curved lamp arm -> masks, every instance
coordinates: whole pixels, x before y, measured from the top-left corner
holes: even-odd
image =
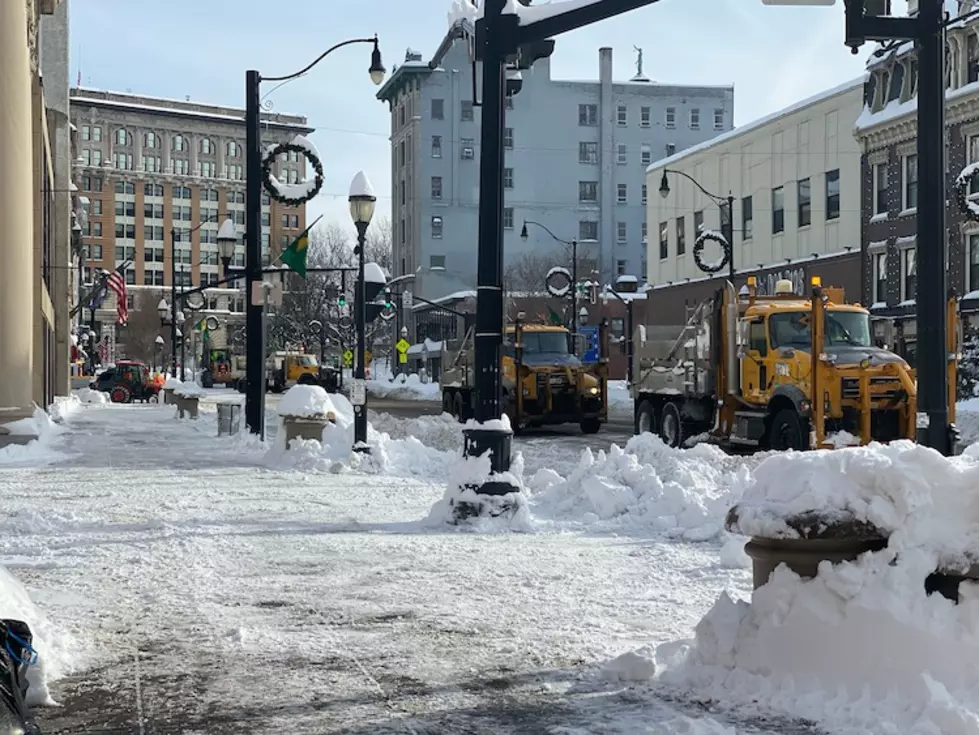
[[[574,244],[573,241],[562,239],[557,236],[546,226],[538,222],[534,221],[525,220],[521,233],[521,237],[525,238],[527,233],[526,234],[527,225],[534,225],[542,229],[556,241],[569,246]]]
[[[682,171],[670,169],[664,169],[663,174],[663,181],[660,188],[662,192],[663,189],[669,190],[668,182],[666,177],[668,173],[679,175],[685,178],[691,182],[706,196],[719,204],[726,204],[726,198],[708,192],[699,182],[690,175]]]
[[[373,43],[376,50],[379,42],[376,36],[372,38],[366,38],[350,39],[339,43],[326,50],[311,63],[299,71],[290,75],[275,77],[261,76],[262,81],[268,81],[272,82],[279,81],[288,81],[299,77],[307,73],[327,56],[333,52],[345,46],[360,43]]]

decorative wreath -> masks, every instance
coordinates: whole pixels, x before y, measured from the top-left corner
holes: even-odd
[[[969,198],[970,190],[972,182],[979,176],[979,163],[974,163],[965,167],[961,172],[957,178],[954,186],[956,199],[960,208],[969,220],[975,222],[979,222],[979,203]]]
[[[728,265],[732,256],[731,246],[722,234],[712,230],[703,230],[694,242],[692,252],[694,261],[698,268],[703,272],[712,274],[720,271]],[[714,241],[720,245],[723,254],[717,261],[706,263],[703,259],[703,252],[706,241]]]
[[[548,292],[553,296],[557,298],[562,298],[568,295],[572,287],[572,274],[568,269],[561,267],[554,267],[549,271],[545,277],[545,285]]]
[[[272,199],[283,204],[295,206],[305,203],[315,197],[322,187],[324,182],[324,172],[322,163],[315,151],[308,145],[304,145],[294,142],[288,142],[269,147],[266,152],[262,162],[264,187]],[[297,197],[285,195],[282,191],[283,184],[272,173],[273,164],[278,156],[293,151],[300,153],[308,160],[315,172],[315,179],[313,189]],[[285,186],[292,187],[299,186],[295,184],[286,184]]]

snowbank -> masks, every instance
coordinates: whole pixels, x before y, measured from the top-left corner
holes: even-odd
[[[756,703],[813,721],[833,733],[979,734],[979,584],[964,581],[959,588],[959,604],[925,590],[925,579],[943,564],[962,563],[979,549],[979,448],[951,459],[907,441],[889,445],[771,456],[762,462],[740,505],[740,528],[747,533],[794,535],[778,518],[813,511],[873,524],[890,535],[886,549],[834,567],[824,562],[815,579],[805,580],[781,566],[767,584],[755,591],[750,603],[722,595],[695,629],[695,639],[658,646],[655,656],[660,683],[698,692],[699,696],[750,706]]]
[[[368,391],[370,395],[379,398],[385,398],[401,400],[417,400],[436,401],[441,400],[441,388],[438,382],[422,383],[417,374],[410,374],[402,381],[402,377],[396,377],[394,381],[383,379],[366,381]]]
[[[169,377],[166,381],[163,387],[163,390],[175,390],[180,388],[183,386],[183,382],[178,379],[174,377]]]
[[[102,405],[110,402],[107,394],[90,388],[85,387],[77,390],[73,393],[82,404],[89,404]]]
[[[422,524],[430,528],[441,528],[458,523],[457,512],[462,505],[478,510],[478,515],[462,519],[457,528],[482,532],[529,532],[535,530],[530,516],[524,491],[522,456],[518,454],[512,462],[510,472],[494,475],[491,470],[491,463],[488,455],[477,457],[457,458],[450,470],[445,495],[435,503]],[[478,495],[474,488],[481,486],[490,479],[508,483],[515,488],[515,492],[499,496]]]
[[[26,589],[6,568],[0,565],[0,618],[21,620],[29,624],[33,637],[32,647],[37,651],[37,663],[28,668],[28,703],[32,705],[53,705],[47,683],[71,672],[73,665],[73,651],[78,650],[69,636],[54,627],[32,601]]]
[[[530,502],[534,518],[568,522],[604,531],[655,531],[692,541],[710,540],[721,535],[726,514],[751,480],[745,461],[728,456],[715,446],[699,445],[689,450],[671,449],[656,436],[645,434],[631,438],[624,449],[613,444],[608,453],[585,450],[576,469],[565,480],[549,468],[538,471],[527,484],[533,492]]]
[[[187,382],[174,389],[174,395],[184,398],[203,398],[207,396],[207,391],[195,383]]]
[[[337,413],[330,396],[322,387],[314,385],[295,385],[286,392],[280,401],[276,410],[279,416],[288,416],[304,418],[325,417]]]
[[[36,407],[32,417],[8,423],[3,425],[12,435],[18,436],[37,437],[25,445],[12,444],[0,449],[0,466],[43,465],[62,459],[64,455],[54,447],[56,439],[64,429],[56,424],[48,413]]]

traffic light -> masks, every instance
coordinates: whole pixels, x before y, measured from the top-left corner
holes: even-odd
[[[366,263],[364,271],[364,288],[366,304],[365,324],[369,324],[375,321],[384,309],[389,308],[390,300],[389,290],[386,288],[387,278],[382,268],[376,263]],[[381,303],[376,300],[384,292],[385,301]]]
[[[346,305],[346,298],[344,294],[341,294],[338,298],[338,299],[337,303],[340,308],[344,308]]]
[[[390,289],[386,288],[383,292],[384,301],[385,307],[389,309],[392,308],[392,302],[391,293]]]

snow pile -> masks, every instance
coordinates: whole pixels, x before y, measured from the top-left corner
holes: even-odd
[[[33,438],[26,445],[13,444],[0,448],[0,466],[40,465],[49,463],[63,459],[63,454],[54,448],[55,439],[65,430],[56,424],[50,415],[36,406],[31,417],[0,425],[8,435]]]
[[[188,382],[182,384],[174,390],[174,395],[184,398],[204,398],[208,393],[201,387],[195,383]]]
[[[751,604],[722,595],[696,628],[694,640],[660,645],[655,653],[660,683],[698,692],[698,696],[729,701],[750,707],[760,702],[772,709],[816,722],[832,733],[904,733],[928,735],[979,734],[979,584],[964,581],[959,587],[959,605],[938,594],[926,594],[925,581],[937,569],[964,569],[979,548],[978,451],[950,459],[907,441],[889,445],[771,456],[759,466],[739,508],[739,528],[747,534],[798,536],[783,520],[818,510],[826,518],[870,523],[889,535],[888,548],[836,566],[824,563],[815,579],[804,580],[783,566],[776,570],[769,583],[754,592]]]
[[[411,374],[404,377],[395,377],[394,381],[384,380],[366,380],[367,390],[371,397],[386,398],[401,400],[422,400],[437,401],[441,399],[441,388],[438,382],[422,383],[420,377],[416,374]]]
[[[81,403],[88,404],[102,405],[110,402],[109,401],[108,395],[100,391],[85,387],[74,391],[74,394]]]
[[[28,623],[33,637],[32,646],[37,653],[37,662],[28,668],[28,703],[32,705],[53,705],[47,682],[63,677],[72,671],[72,654],[77,648],[73,640],[62,631],[56,629],[32,602],[26,589],[6,568],[0,565],[0,618],[20,620]]]
[[[399,418],[384,413],[375,418],[371,425],[378,434],[383,434],[393,440],[416,439],[427,447],[446,452],[461,453],[463,438],[461,425],[450,414],[442,414],[438,416],[421,416],[414,418]]]
[[[55,396],[54,401],[48,408],[48,414],[54,423],[59,424],[63,424],[70,415],[82,409],[82,403],[77,396],[73,395],[66,396]]]
[[[654,435],[645,434],[631,438],[624,449],[613,444],[608,453],[584,450],[578,465],[565,480],[550,469],[539,470],[530,481],[532,510],[535,517],[608,531],[655,531],[692,541],[708,540],[722,535],[724,519],[731,505],[737,501],[750,480],[749,467],[742,461],[728,456],[712,445],[700,445],[688,450],[670,448]]]
[[[183,382],[178,379],[174,377],[169,377],[166,381],[163,387],[163,390],[175,390],[180,388],[183,386]]]
[[[279,416],[286,416],[304,418],[328,417],[331,413],[335,415],[336,411],[330,396],[322,387],[314,385],[295,385],[288,390],[279,402],[276,410]]]

